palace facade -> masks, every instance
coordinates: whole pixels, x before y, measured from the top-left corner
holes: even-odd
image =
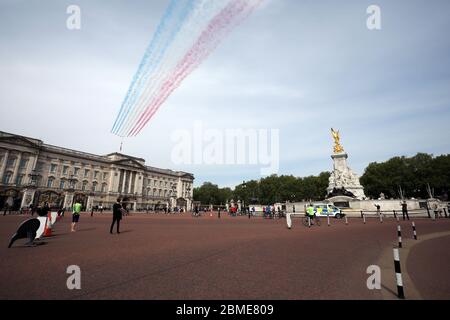
[[[166,208],[170,209],[179,208],[190,211],[192,204],[194,175],[189,173],[147,166],[144,159],[118,153],[112,153],[105,155],[98,155],[45,144],[41,140],[22,136],[0,131],[0,208],[8,207],[16,210],[33,205],[41,205],[47,201],[51,207],[70,208],[75,200],[81,201],[87,211],[96,206],[111,207],[118,197],[122,198],[131,210],[148,209],[152,210]]]

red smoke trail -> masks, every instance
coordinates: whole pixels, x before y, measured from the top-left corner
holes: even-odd
[[[133,136],[137,135],[151,118],[168,97],[195,68],[210,54],[219,43],[221,38],[231,31],[234,22],[236,21],[236,25],[247,17],[262,0],[258,0],[255,4],[251,5],[245,0],[234,0],[223,9],[214,17],[195,43],[183,58],[178,65],[175,72],[163,83],[159,92],[141,115],[133,128],[129,131],[128,135]],[[240,19],[241,13],[244,13]]]

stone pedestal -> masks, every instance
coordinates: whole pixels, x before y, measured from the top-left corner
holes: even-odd
[[[21,204],[21,208],[28,207],[33,203],[34,197],[36,190],[34,189],[26,189],[23,191],[23,195]]]
[[[64,200],[64,208],[67,210],[71,210],[72,206],[73,206],[73,202],[74,194],[71,192],[66,192]]]
[[[362,200],[365,198],[364,190],[359,180],[359,176],[357,175],[348,167],[347,162],[348,155],[344,152],[340,153],[336,153],[331,156],[333,160],[333,171],[330,176],[329,181],[329,185],[326,192],[330,193],[333,192],[334,188],[339,189],[343,188],[347,191],[352,193],[357,199]]]
[[[86,205],[86,210],[89,211],[92,209],[93,205],[94,196],[90,196],[92,195],[88,196],[87,202]]]

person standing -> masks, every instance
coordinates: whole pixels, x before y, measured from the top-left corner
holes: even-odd
[[[403,201],[403,203],[401,203],[402,208],[403,220],[405,220],[405,215],[408,221],[409,219],[410,221],[408,213],[407,205],[406,201]]]
[[[218,211],[218,218],[220,219],[221,212],[221,208],[219,206]]]
[[[78,201],[77,201],[73,204],[72,211],[72,217],[71,232],[75,232],[76,231],[75,228],[76,224],[80,221],[79,220],[82,206],[81,203]]]
[[[42,207],[40,216],[44,216],[47,217],[50,210],[50,208],[47,202],[45,202],[43,207]]]
[[[117,234],[120,234],[120,230],[119,232],[120,226],[120,221],[122,218],[122,211],[124,210],[121,204],[121,199],[119,198],[117,198],[117,202],[113,205],[113,220],[110,229],[110,234],[114,233],[113,232],[113,228],[115,223],[117,222]]]
[[[376,209],[378,217],[379,216],[380,218],[381,214],[381,206],[379,204],[375,204]]]

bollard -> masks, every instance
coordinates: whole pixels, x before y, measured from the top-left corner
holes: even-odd
[[[398,248],[402,248],[402,244],[401,231],[401,226],[399,225],[397,226],[398,236]]]
[[[291,229],[292,225],[291,215],[290,213],[286,213],[286,220],[288,229]]]
[[[394,218],[397,219],[397,222],[398,220],[397,215],[395,210],[393,210]]]
[[[329,214],[327,214],[327,225],[330,226],[330,223]]]
[[[381,212],[380,211],[379,217],[380,223],[383,223],[383,217]]]
[[[311,225],[311,219],[308,215],[308,226],[310,229]]]
[[[413,220],[412,224],[413,234],[415,240],[417,240],[417,235],[416,230],[415,223]]]
[[[405,295],[404,294],[402,278],[401,271],[399,252],[398,248],[394,248],[393,250],[394,260],[394,265],[396,277],[397,290],[399,299],[405,299]]]
[[[366,218],[364,213],[363,216],[363,223],[366,224]]]
[[[345,217],[345,224],[348,225],[348,220],[346,214]]]
[[[431,217],[432,217],[432,221],[435,221],[436,219],[436,215],[434,211],[433,214]]]

